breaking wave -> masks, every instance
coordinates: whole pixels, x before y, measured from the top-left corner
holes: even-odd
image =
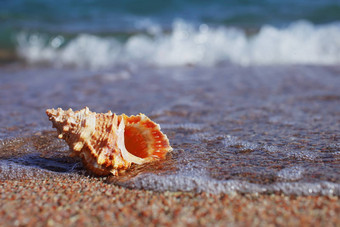
[[[340,63],[340,24],[314,25],[305,21],[295,22],[284,28],[279,28],[268,25],[263,26],[257,33],[250,35],[238,28],[220,27],[213,27],[203,24],[198,27],[177,19],[173,24],[171,32],[167,32],[156,25],[150,25],[146,33],[141,33],[131,36],[124,42],[113,36],[104,37],[88,34],[80,34],[71,40],[67,40],[61,35],[51,37],[41,34],[20,33],[17,37],[17,54],[30,64],[38,64],[45,63],[59,67],[70,66],[96,68],[110,67],[116,64],[130,62],[138,62],[161,66],[200,65],[212,66],[224,62],[229,62],[246,66],[250,65],[287,64],[308,64],[331,65]]]

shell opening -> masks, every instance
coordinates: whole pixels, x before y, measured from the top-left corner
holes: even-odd
[[[127,126],[126,125],[124,134],[125,142],[125,146],[128,152],[135,156],[139,157],[140,158],[147,158],[149,155],[148,150],[148,146],[142,133],[138,128],[131,126]]]
[[[126,161],[131,162],[138,164],[142,164],[147,161],[147,160],[137,156],[129,152],[126,147],[125,142],[125,125],[124,120],[122,120],[119,125],[117,132],[118,137],[117,144],[118,147],[121,151],[121,153],[123,157]],[[130,142],[127,143],[130,144]],[[137,151],[136,153],[138,153]]]

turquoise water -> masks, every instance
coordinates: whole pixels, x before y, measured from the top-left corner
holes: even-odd
[[[258,27],[264,24],[269,24],[281,26],[302,19],[318,24],[331,22],[340,20],[340,2],[336,0],[311,1],[303,0],[296,0],[238,1],[234,0],[220,1],[216,0],[212,1],[185,1],[177,0],[162,2],[156,0],[150,1],[140,1],[136,0],[122,1],[111,1],[107,0],[101,1],[92,0],[84,1],[74,0],[70,1],[66,0],[55,1],[35,0],[4,0],[0,12],[0,18],[4,22],[2,26],[15,27],[19,29],[34,29],[60,32],[97,31],[103,32],[124,31],[138,29],[138,21],[143,20],[151,20],[164,26],[171,24],[175,18],[180,18],[195,23],[222,24],[228,26],[241,26]]]
[[[1,2],[0,15],[0,51],[5,51],[30,64],[47,64],[57,66],[72,66],[83,67],[91,62],[94,55],[103,57],[89,66],[93,68],[110,67],[118,63],[134,61],[159,65],[184,65],[188,64],[213,65],[223,62],[230,62],[243,65],[262,64],[338,64],[340,60],[339,52],[340,28],[340,1],[329,0],[321,1],[280,1],[276,0],[262,1],[169,1],[164,2],[154,1],[84,1],[6,0]]]

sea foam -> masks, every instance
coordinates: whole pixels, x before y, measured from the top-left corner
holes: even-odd
[[[213,27],[203,24],[196,26],[180,20],[174,22],[170,33],[163,31],[158,25],[151,25],[145,34],[140,33],[132,36],[124,42],[120,42],[114,37],[101,37],[89,34],[80,34],[72,40],[66,42],[64,37],[60,35],[50,38],[41,34],[34,34],[20,33],[17,38],[17,53],[27,62],[33,64],[47,63],[56,66],[69,66],[98,68],[109,67],[118,63],[139,62],[161,66],[178,66],[190,64],[212,66],[222,62],[230,62],[246,66],[250,65],[287,64],[313,64],[330,65],[340,63],[340,24],[314,25],[305,21],[295,22],[286,27],[280,28],[265,24],[256,34],[248,35],[242,29],[229,27]]]
[[[324,181],[316,183],[300,182],[278,182],[267,185],[252,183],[240,180],[216,180],[204,174],[199,175],[195,174],[188,174],[184,171],[176,174],[169,175],[141,174],[130,181],[117,183],[123,186],[133,188],[154,190],[155,191],[184,191],[205,192],[213,194],[217,194],[224,193],[228,194],[241,193],[280,193],[298,195],[340,195],[340,184]]]

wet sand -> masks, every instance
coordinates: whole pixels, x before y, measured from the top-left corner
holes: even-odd
[[[207,226],[339,226],[340,201],[338,197],[309,196],[263,195],[249,194],[219,195],[199,194],[176,192],[156,192],[141,190],[132,190],[105,183],[105,179],[79,176],[69,176],[51,177],[47,175],[41,179],[13,180],[1,181],[0,197],[1,201],[0,210],[1,226],[96,226],[100,225],[129,226],[141,225],[156,226],[196,226],[200,225]]]
[[[14,67],[1,68],[0,113],[0,195],[1,199],[0,212],[1,225],[7,226],[116,225],[129,226],[139,224],[185,226],[205,225],[210,226],[262,226],[266,225],[291,226],[340,226],[339,173],[339,105],[340,95],[337,84],[340,73],[339,67],[263,67],[245,68],[233,66],[222,66],[211,69],[190,68],[170,69],[124,67],[100,72],[43,68]],[[159,123],[169,138],[174,150],[164,162],[150,166],[135,167],[120,179],[90,177],[79,164],[79,160],[68,157],[68,148],[62,141],[57,139],[45,114],[45,109],[55,107],[79,109],[88,106],[96,112],[105,112],[109,110],[120,113],[133,114],[143,112]],[[133,181],[135,175],[148,177],[145,173],[153,174],[161,182],[167,180],[164,176],[180,174],[184,171],[189,177],[197,177],[195,170],[204,170],[210,182],[209,188],[213,190],[215,181],[243,180],[263,187],[275,183],[312,183],[316,188],[287,189],[288,193],[282,189],[272,192],[255,193],[253,188],[245,188],[250,192],[245,193],[223,189],[225,193],[210,194],[197,192],[205,189],[193,187],[195,192],[185,192],[185,185],[175,185],[172,192],[151,184]],[[313,190],[320,188],[320,181],[326,181],[335,185],[333,189],[326,188],[324,194]],[[297,167],[304,171],[300,176],[285,167]],[[317,196],[302,196],[309,193]]]

